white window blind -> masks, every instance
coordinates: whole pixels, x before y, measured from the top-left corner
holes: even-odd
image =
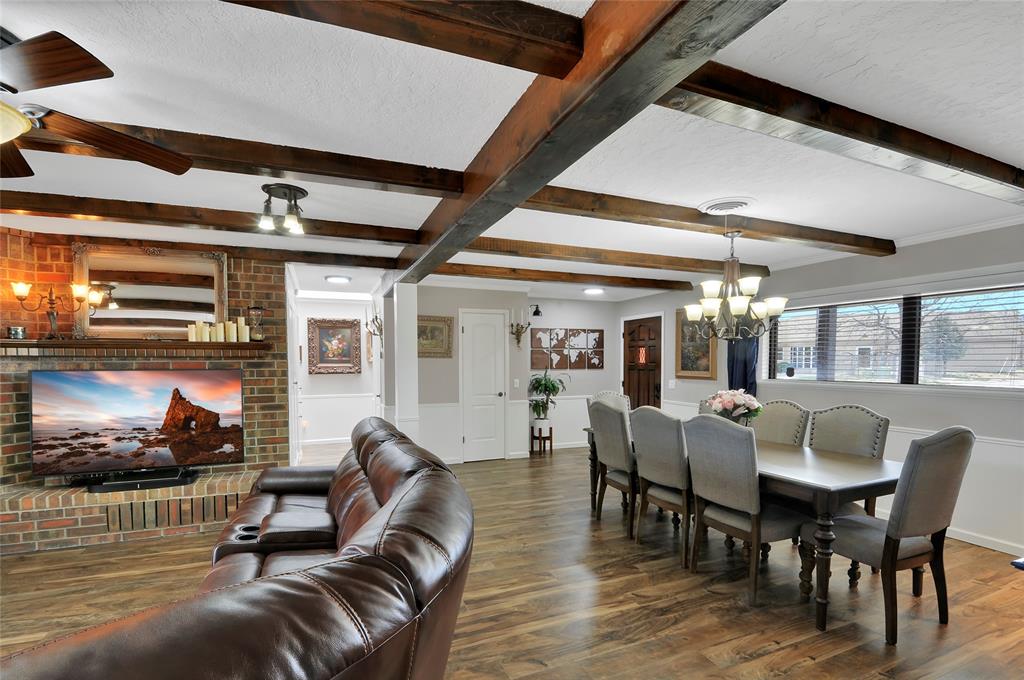
[[[840,381],[882,382],[899,383],[901,336],[901,303],[896,300],[835,307],[835,330],[824,333],[823,343],[831,351],[834,369],[829,379]]]
[[[816,346],[817,309],[804,309],[784,312],[778,320],[777,339],[775,352],[776,368],[776,378],[781,379],[817,380]]]
[[[920,384],[977,385],[1004,387],[1024,387],[1024,288],[1008,289],[921,297],[921,331],[918,370]]]

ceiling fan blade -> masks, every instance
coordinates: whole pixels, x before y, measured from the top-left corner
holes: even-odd
[[[129,160],[137,161],[168,172],[179,175],[190,169],[193,161],[187,156],[171,151],[129,135],[114,131],[106,127],[53,110],[41,118],[44,129],[64,137],[82,142]]]
[[[34,173],[21,152],[12,141],[0,144],[0,178],[10,178],[29,177],[34,175]]]
[[[105,64],[72,40],[57,32],[50,32],[19,42],[0,50],[0,81],[9,91],[18,92],[78,82],[112,77],[113,73]]]

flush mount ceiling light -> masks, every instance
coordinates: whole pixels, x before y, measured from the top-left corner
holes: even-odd
[[[286,202],[286,209],[282,225],[285,231],[292,234],[303,234],[303,229],[299,217],[301,210],[298,201],[308,196],[308,191],[298,186],[280,183],[274,183],[261,186],[262,191],[267,194],[258,226],[262,231],[273,231],[277,228],[272,209],[272,199],[276,198]]]
[[[347,276],[341,275],[329,275],[324,277],[324,279],[327,283],[336,284],[340,284],[342,285],[351,283],[351,278]]]
[[[604,289],[597,287],[592,287],[584,289],[584,295],[593,296],[599,296],[604,294]]]

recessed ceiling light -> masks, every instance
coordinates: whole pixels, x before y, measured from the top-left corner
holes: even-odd
[[[591,287],[593,288],[587,288],[583,291],[585,295],[592,296],[596,296],[603,295],[605,291],[603,288]]]
[[[330,275],[325,277],[325,282],[333,284],[347,284],[351,282],[351,278],[347,276],[339,275]]]
[[[725,215],[737,212],[749,207],[755,202],[753,198],[747,197],[728,197],[710,200],[699,205],[698,209],[702,212],[713,215]]]

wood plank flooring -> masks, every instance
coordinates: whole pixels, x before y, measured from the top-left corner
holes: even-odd
[[[899,646],[884,646],[881,582],[865,570],[857,592],[846,589],[846,561],[835,560],[829,632],[820,633],[814,627],[813,604],[798,604],[797,555],[789,543],[776,543],[762,575],[761,606],[746,606],[741,551],[728,556],[719,533],[712,531],[697,576],[681,570],[678,559],[678,534],[668,518],[649,513],[641,546],[627,540],[618,494],[608,495],[601,523],[590,518],[586,453],[580,449],[555,452],[553,457],[474,463],[454,468],[475,502],[477,528],[473,563],[449,663],[449,679],[463,679],[723,678],[813,677],[818,678],[1016,678],[1024,664],[1024,574],[1009,565],[1010,556],[953,540],[947,542],[947,572],[950,590],[950,625],[939,626],[932,583],[926,575],[924,597],[913,599],[909,572],[899,574]],[[209,568],[209,551],[215,537],[206,534],[0,558],[0,640],[4,653],[191,593]]]

